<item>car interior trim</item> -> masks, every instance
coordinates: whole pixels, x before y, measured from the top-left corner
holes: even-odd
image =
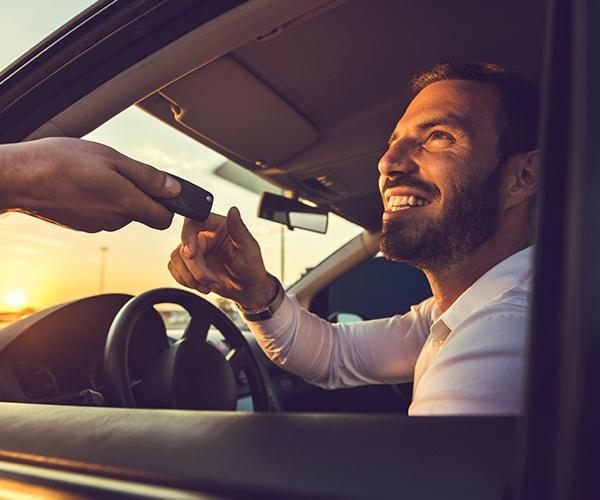
[[[288,288],[287,292],[294,295],[302,307],[309,308],[311,298],[326,285],[341,276],[349,270],[373,256],[379,251],[379,233],[375,233],[367,231],[364,231],[352,239],[320,263],[299,281]]]
[[[28,140],[50,136],[52,131],[47,128],[49,122],[69,136],[80,137],[88,133],[121,111],[155,92],[177,79],[226,54],[245,43],[254,40],[272,29],[273,24],[285,24],[331,2],[331,0],[304,0],[300,2],[282,2],[278,0],[251,0],[202,25],[135,64],[106,82],[63,110],[27,136]]]
[[[197,492],[189,491],[173,487],[142,483],[131,480],[111,478],[93,474],[92,470],[88,467],[89,473],[59,470],[47,462],[40,462],[39,457],[0,451],[0,475],[10,477],[15,484],[11,487],[11,483],[6,483],[4,479],[0,479],[0,488],[8,498],[13,498],[10,494],[12,488],[17,499],[21,497],[16,495],[31,494],[32,498],[44,496],[52,497],[58,490],[63,494],[73,490],[91,495],[128,495],[141,496],[152,499],[162,499],[167,498],[175,500],[194,499],[210,499],[215,497],[211,495],[201,495]],[[73,463],[68,463],[67,467],[73,467]],[[40,484],[45,488],[40,492]],[[31,465],[38,462],[40,465]]]
[[[407,497],[417,498],[427,482],[427,490],[433,497],[458,498],[487,498],[503,489],[512,464],[518,419],[510,417],[400,418],[396,415],[298,414],[250,414],[226,412],[54,406],[1,403],[0,408],[0,454],[8,452],[35,456],[38,463],[62,464],[59,468],[75,471],[101,470],[105,466],[112,467],[111,476],[133,479],[130,473],[158,484],[186,489],[233,494],[252,493],[254,497],[269,496],[336,498],[385,498],[401,484]],[[459,448],[463,451],[461,460],[447,461]],[[375,455],[363,451],[374,447],[378,450]],[[436,481],[431,481],[431,472],[435,471]]]
[[[120,5],[112,4],[101,12],[81,22],[77,29],[69,27],[62,38],[48,50],[48,54],[38,60],[22,63],[25,71],[34,66],[34,71],[26,71],[24,76],[19,70],[2,82],[2,93],[0,97],[0,135],[5,143],[23,140],[36,128],[97,87],[149,55],[203,24],[240,4],[244,0],[204,0],[198,3],[191,0],[171,1],[144,0]]]

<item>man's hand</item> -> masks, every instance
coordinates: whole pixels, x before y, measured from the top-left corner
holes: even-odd
[[[86,232],[114,231],[135,220],[157,229],[166,229],[170,224],[174,215],[151,197],[171,198],[178,195],[181,189],[178,182],[164,172],[125,156],[110,148],[97,143],[71,138],[48,138],[34,141],[0,146],[0,211],[8,210],[21,211],[58,224]]]
[[[222,296],[233,300],[247,309],[253,309],[267,305],[276,293],[277,285],[274,279],[266,272],[259,246],[243,222],[237,208],[233,207],[229,211],[227,217],[211,214],[206,221],[199,223],[186,218],[182,230],[182,243],[172,253],[168,267],[175,280],[182,285],[193,288],[203,293],[214,292]]]

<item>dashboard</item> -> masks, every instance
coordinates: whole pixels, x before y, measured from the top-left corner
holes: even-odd
[[[133,297],[123,294],[107,294],[89,297],[46,309],[11,324],[0,330],[0,401],[32,403],[103,406],[111,404],[105,400],[103,369],[103,358],[106,339],[113,320],[124,304]],[[403,412],[410,399],[410,390],[391,386],[365,386],[352,389],[324,390],[307,383],[299,377],[284,371],[269,361],[250,332],[242,332],[259,367],[264,381],[271,411],[361,412]],[[144,373],[154,360],[177,339],[168,337],[163,319],[155,309],[149,309],[140,318],[133,331],[128,350],[128,371],[133,394],[139,407],[152,407],[143,403],[139,389],[143,385]],[[253,410],[253,404],[247,379],[242,371],[235,380],[238,410]],[[207,341],[223,354],[229,349],[220,333],[211,327]]]
[[[102,370],[104,346],[112,320],[120,309],[132,296],[119,294],[111,294],[90,297],[45,310],[10,325],[0,332],[0,399],[6,401],[65,404],[102,404],[104,383]],[[131,381],[141,379],[145,366],[167,347],[169,341],[165,334],[165,326],[158,312],[152,308],[144,313],[134,329],[130,343],[128,362]]]

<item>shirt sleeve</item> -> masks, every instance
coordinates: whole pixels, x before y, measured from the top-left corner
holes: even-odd
[[[503,305],[485,308],[470,317],[456,328],[448,338],[436,358],[427,369],[415,387],[413,402],[409,409],[409,415],[487,415],[522,414],[522,396],[527,333],[527,308],[518,306]]]
[[[341,323],[333,324],[301,308],[293,297],[286,296],[281,306],[270,319],[258,322],[248,322],[248,326],[255,335],[260,346],[271,360],[283,369],[300,376],[310,383],[328,389],[353,387],[357,385],[398,383],[412,380],[416,360],[428,335],[434,302],[432,297],[413,307],[408,313],[390,318],[373,320],[356,323]]]

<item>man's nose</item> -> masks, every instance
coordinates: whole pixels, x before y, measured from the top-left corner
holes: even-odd
[[[398,173],[413,174],[418,170],[418,166],[412,158],[412,150],[414,146],[410,140],[398,140],[389,146],[387,151],[381,158],[378,164],[378,168],[381,175],[386,177],[390,177]]]

